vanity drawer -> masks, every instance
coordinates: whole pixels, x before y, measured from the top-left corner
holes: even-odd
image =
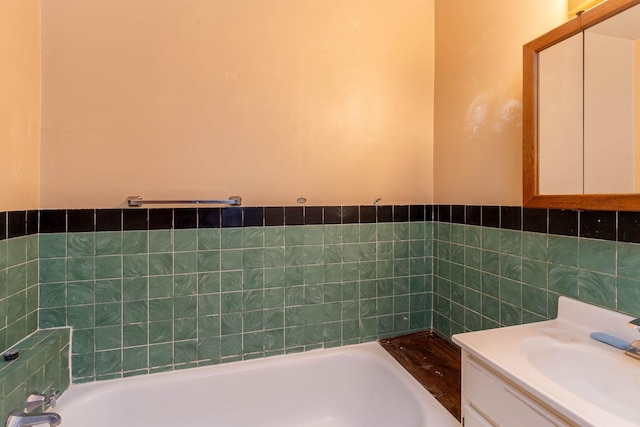
[[[501,379],[478,362],[468,358],[463,365],[463,386],[465,415],[465,426],[484,426],[489,425],[502,426],[537,427],[565,426],[569,425]],[[471,410],[468,417],[467,412],[469,407]]]

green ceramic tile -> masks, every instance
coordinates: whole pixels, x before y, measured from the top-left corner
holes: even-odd
[[[264,250],[260,248],[261,249],[245,249],[243,252],[243,268],[247,269],[254,268],[264,268]]]
[[[325,283],[341,282],[342,278],[342,269],[340,264],[331,264],[323,266],[324,272],[324,279]]]
[[[209,293],[220,292],[221,284],[221,273],[199,273],[198,276],[198,293],[202,294]]]
[[[148,232],[149,244],[149,253],[168,253],[173,251],[173,235],[171,230],[153,230]]]
[[[522,258],[517,256],[508,255],[500,254],[500,275],[513,280],[520,281],[522,277]]]
[[[197,317],[197,298],[194,294],[193,296],[174,297],[174,318],[178,319],[180,318],[193,317]]]
[[[454,243],[462,245],[465,241],[465,226],[461,224],[454,224],[452,223],[450,227],[450,234],[451,242]]]
[[[495,275],[488,273],[482,273],[482,292],[485,294],[495,298],[499,297],[499,277]]]
[[[243,270],[242,290],[255,290],[264,288],[264,269],[260,268],[256,268],[252,269],[247,269]]]
[[[213,315],[211,316],[202,316],[197,318],[198,326],[198,335],[199,339],[208,338],[220,338],[220,315]]]
[[[53,283],[66,281],[67,277],[67,266],[66,259],[62,258],[55,258],[51,259],[40,259],[40,283]]]
[[[360,238],[360,242],[376,242],[377,236],[377,228],[375,224],[360,224],[359,234]]]
[[[505,326],[510,326],[517,325],[522,323],[522,311],[520,307],[505,303],[500,303],[500,323]]]
[[[223,314],[221,317],[221,335],[229,335],[238,334],[242,332],[242,319],[243,321],[242,313],[236,313]]]
[[[226,293],[221,293],[221,313],[225,314],[228,313],[238,313],[242,311],[242,305],[243,301],[242,296],[242,292],[230,292]]]
[[[299,285],[303,284],[304,276],[304,271],[303,267],[299,266],[289,266],[285,268],[284,285],[289,286],[295,285]]]
[[[304,264],[323,264],[324,260],[324,253],[323,255],[324,250],[323,246],[319,246],[313,245],[315,246],[304,246],[303,252],[304,256]]]
[[[499,295],[501,301],[507,302],[513,305],[520,306],[522,302],[522,285],[520,282],[503,278],[501,278],[499,284],[500,282],[500,290]]]
[[[526,285],[522,285],[522,305],[523,309],[530,311],[546,318],[548,314],[547,293],[544,289]]]
[[[67,238],[67,254],[69,257],[88,256],[93,256],[95,253],[95,241],[96,233],[68,233]]]
[[[484,250],[496,251],[500,251],[500,230],[495,228],[483,227],[481,230],[481,245]]]
[[[23,264],[12,267],[9,267],[6,271],[6,294],[10,296],[15,293],[26,290],[27,284],[27,271],[26,264]]]
[[[130,371],[145,368],[148,366],[148,347],[134,347],[124,349],[122,354],[123,360],[123,371]]]
[[[242,317],[242,332],[249,332],[258,331],[264,329],[263,317],[263,313],[260,309],[260,311],[247,311],[243,312]],[[223,317],[223,325],[224,323],[224,315]]]
[[[154,321],[167,320],[172,319],[173,315],[173,298],[160,298],[158,299],[153,299],[149,300],[148,311],[149,309],[149,321]]]
[[[637,317],[640,316],[640,283],[639,281],[623,278],[617,278],[617,310],[630,314]]]
[[[67,233],[53,233],[51,234],[38,234],[39,242],[39,258],[50,258],[65,257],[67,248]],[[2,243],[6,244],[6,241]]]
[[[555,236],[549,236],[548,241],[548,251],[549,261],[555,264],[574,267],[578,266],[578,255],[579,251],[578,246],[578,238]]]
[[[122,328],[119,326],[111,326],[109,327],[101,327],[95,328],[95,343],[97,351],[103,350],[107,350],[118,349],[122,347]]]
[[[580,300],[602,306],[615,309],[616,305],[616,291],[617,281],[615,276],[591,272],[591,271],[580,270],[578,275],[579,289],[579,296]]]
[[[243,265],[243,254],[242,250],[221,250],[221,270],[225,271],[230,270],[238,270],[242,269]]]
[[[602,240],[584,239],[579,239],[579,268],[591,271],[610,274],[616,274],[616,262],[617,250],[616,243]]]
[[[197,338],[197,319],[194,317],[190,318],[174,319],[174,341],[188,340]]]
[[[67,325],[67,309],[63,307],[61,308],[41,308],[39,311],[39,327],[44,329],[49,328],[65,326]]]
[[[123,254],[140,254],[148,252],[148,232],[144,231],[124,231],[123,234],[123,238],[122,242],[123,248]]]
[[[500,304],[498,300],[489,296],[483,295],[482,300],[482,316],[486,317],[495,322],[500,322]]]
[[[95,322],[96,326],[114,326],[122,324],[122,314],[121,310],[122,308],[120,303],[106,303],[102,304],[95,304]],[[68,316],[71,317],[71,308],[70,306]],[[91,309],[93,309],[93,306],[87,306]],[[83,306],[78,308],[84,308]],[[77,325],[79,327],[83,326]]]
[[[280,247],[275,247],[271,248],[265,248],[263,253],[264,255],[264,267],[270,268],[271,267],[283,267],[285,264],[285,253],[284,248]]]
[[[271,308],[277,308],[284,307],[285,296],[285,292],[284,288],[275,288],[271,289],[264,289],[263,300],[264,308],[268,309]],[[338,287],[339,290],[339,284]]]
[[[359,235],[360,229],[359,225],[354,225],[351,224],[347,225],[343,225],[342,230],[342,243],[357,243],[361,240]]]
[[[547,242],[548,238],[547,234],[539,233],[532,233],[526,232],[522,234],[522,257],[540,261],[547,261],[548,257],[548,253]]]
[[[507,254],[520,256],[522,253],[522,232],[518,231],[501,229],[499,234],[500,242],[500,251]]]
[[[221,236],[220,229],[198,229],[198,250],[202,251],[211,250],[219,250],[221,243]]]
[[[133,278],[125,278],[123,281],[123,300],[127,301],[144,300],[148,299],[148,279],[145,277],[135,277]]]
[[[242,248],[243,240],[243,228],[221,228],[221,249],[237,249]]]
[[[123,317],[123,324],[129,324],[147,322],[148,320],[149,303],[146,299],[141,301],[130,301],[122,303]]]
[[[152,367],[156,367],[169,365],[173,363],[173,343],[168,343],[166,344],[156,344],[148,346],[149,352],[149,365]]]
[[[264,231],[265,247],[279,247],[284,246],[285,227],[265,227]]]
[[[95,296],[94,295],[94,283],[89,281],[84,282],[69,282],[67,285],[67,304],[71,306],[72,305],[76,305],[93,304]]]
[[[140,254],[136,255],[123,255],[123,277],[131,277],[146,276],[148,273],[148,255],[144,254]]]
[[[174,231],[174,252],[192,252],[198,250],[197,234],[197,230],[193,229],[179,229]]]
[[[304,244],[304,226],[289,226],[284,229],[285,235],[285,246],[300,246]]]
[[[481,293],[477,291],[472,289],[466,288],[465,291],[465,295],[464,304],[467,309],[472,310],[478,313],[482,312],[481,311],[481,305],[482,297]]]
[[[549,264],[548,275],[548,286],[550,291],[553,291],[559,294],[575,298],[578,298],[578,274],[579,270],[575,268],[559,266],[554,264]]]
[[[26,237],[20,237],[16,238],[11,238],[6,241],[7,247],[7,266],[9,267],[24,263],[25,263],[27,259],[26,254],[27,251],[26,246],[27,241]]]
[[[153,276],[149,277],[148,282],[148,292],[149,298],[173,297],[173,276],[169,275],[164,275],[162,276]]]
[[[96,233],[95,240],[95,247],[96,255],[109,255],[122,254],[123,246],[122,239],[123,235],[122,232],[100,232]]]
[[[393,226],[393,231],[394,241],[404,241],[409,240],[409,223],[394,223]]]
[[[499,274],[500,270],[500,256],[498,252],[494,252],[486,250],[482,251],[482,271],[489,273],[495,274]]]
[[[157,322],[149,322],[149,343],[151,344],[168,343],[173,341],[173,321],[159,321]]]
[[[527,258],[522,258],[522,279],[523,283],[534,286],[541,289],[547,289],[547,275],[548,263],[545,261],[539,261]]]
[[[149,256],[149,275],[153,276],[162,275],[168,275],[173,273],[173,254],[169,253],[151,253]]]
[[[43,284],[39,287],[40,289],[40,308],[61,307],[66,306],[66,288],[65,283],[52,283],[50,284]],[[3,319],[1,320],[5,320],[3,315]]]
[[[482,274],[479,270],[471,268],[465,268],[465,286],[471,289],[478,290],[478,292],[481,288],[482,281],[481,280]]]
[[[409,242],[407,241],[394,241],[393,244],[393,253],[394,259],[403,259],[408,257],[409,255]]]
[[[382,242],[389,242],[393,241],[394,232],[394,228],[392,223],[378,223],[376,227],[376,237],[377,241]]]
[[[106,374],[116,373],[122,370],[122,359],[121,350],[110,350],[108,351],[100,351],[95,353],[95,371],[97,375]]]
[[[479,248],[481,245],[482,228],[477,226],[466,226],[465,229],[465,243],[467,246]]]
[[[179,253],[174,253],[174,274],[181,274],[196,273],[198,264],[198,252],[181,252]]]
[[[234,291],[238,291],[242,289],[243,277],[243,271],[226,271],[221,273],[220,278],[220,287],[222,292]]]
[[[617,273],[621,277],[633,279],[640,277],[640,245],[627,243],[618,243]]]
[[[264,288],[273,288],[280,287],[284,286],[285,280],[285,268],[265,268],[264,271]]]
[[[260,248],[264,247],[264,227],[248,227],[243,229],[243,248]]]
[[[106,256],[95,256],[95,279],[103,279],[118,278],[122,277],[122,260],[121,256],[117,255],[110,255]]]
[[[198,283],[197,274],[184,274],[180,275],[174,275],[174,296],[188,296],[197,294],[197,287]]]

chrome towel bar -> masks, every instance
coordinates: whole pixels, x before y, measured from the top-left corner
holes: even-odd
[[[237,196],[231,196],[227,199],[217,200],[143,200],[141,196],[131,196],[127,198],[127,203],[129,207],[140,207],[144,205],[153,204],[164,204],[162,205],[171,204],[224,204],[237,206],[241,205],[241,197]]]

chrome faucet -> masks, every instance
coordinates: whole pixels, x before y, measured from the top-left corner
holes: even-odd
[[[47,413],[29,414],[16,410],[11,413],[6,420],[5,427],[29,427],[47,423],[50,427],[54,427],[60,425],[61,421],[60,415],[53,413]]]
[[[630,346],[625,352],[626,355],[633,357],[640,360],[640,340],[634,340],[630,345]],[[640,318],[636,318],[627,323],[627,326],[640,332]]]
[[[24,406],[24,413],[30,413],[37,409],[42,408],[45,406],[55,407],[57,399],[60,393],[52,388],[48,394],[33,392],[28,395],[25,401]]]

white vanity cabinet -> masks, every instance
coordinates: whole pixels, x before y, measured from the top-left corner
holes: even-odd
[[[462,366],[462,408],[463,426],[470,427],[512,426],[525,427],[570,426],[575,425],[557,414],[526,393],[514,384],[471,355],[463,351]]]

